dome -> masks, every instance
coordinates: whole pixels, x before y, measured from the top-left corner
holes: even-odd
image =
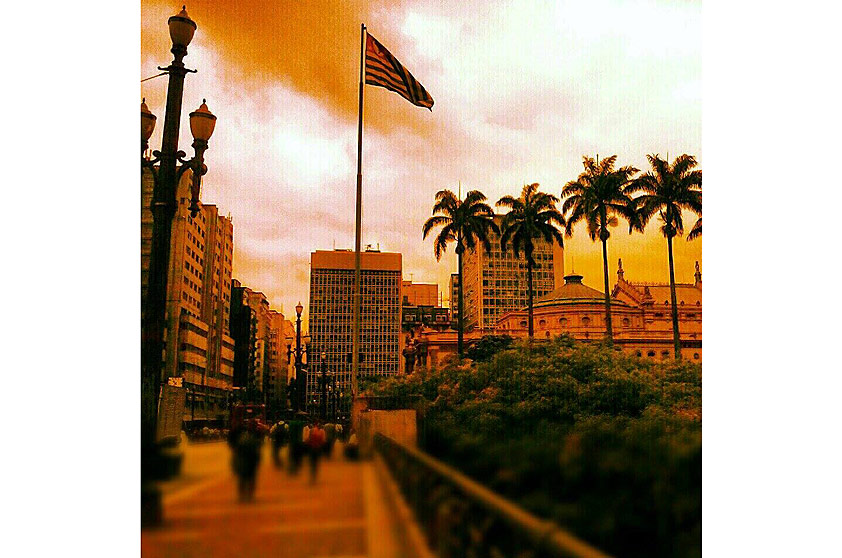
[[[587,286],[582,283],[583,276],[574,273],[564,276],[564,285],[539,298],[534,305],[535,308],[551,306],[562,304],[593,303],[597,303],[604,306],[604,294],[600,291]],[[624,302],[612,298],[611,305],[627,306]]]

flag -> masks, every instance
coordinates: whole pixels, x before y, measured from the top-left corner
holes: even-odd
[[[434,103],[432,98],[423,87],[401,64],[385,47],[369,34],[366,34],[365,67],[365,84],[379,86],[397,93],[415,105],[431,109]]]

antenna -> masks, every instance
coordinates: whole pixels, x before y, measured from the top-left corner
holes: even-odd
[[[461,201],[461,180],[459,180],[458,183],[458,193],[459,201]]]

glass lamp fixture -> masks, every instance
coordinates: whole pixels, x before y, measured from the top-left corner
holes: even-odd
[[[197,28],[196,23],[190,19],[186,11],[186,6],[183,6],[181,11],[177,15],[171,16],[168,20],[169,31],[173,46],[185,49],[189,45]]]
[[[141,105],[141,138],[143,142],[148,142],[154,130],[156,123],[156,116],[150,112],[145,102],[145,98],[143,98]]]
[[[214,130],[217,117],[210,112],[206,104],[206,98],[201,105],[196,111],[190,113],[190,126],[191,132],[195,140],[207,142],[211,136]]]

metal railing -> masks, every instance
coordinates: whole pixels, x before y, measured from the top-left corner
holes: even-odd
[[[540,558],[610,558],[607,554],[578,539],[553,522],[540,519],[445,464],[417,449],[399,443],[378,433],[375,437],[375,448],[386,464],[420,525],[430,547],[441,558]]]

